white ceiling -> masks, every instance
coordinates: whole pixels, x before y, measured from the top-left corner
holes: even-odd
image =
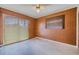
[[[1,7],[17,12],[22,13],[22,14],[30,16],[36,18],[43,16],[44,16],[54,13],[67,9],[75,7],[79,7],[79,5],[77,4],[73,5],[75,4],[57,4],[45,5],[47,6],[43,5],[44,8],[42,9],[41,10],[38,14],[35,9],[33,3],[32,5],[22,4],[0,4],[0,8]]]

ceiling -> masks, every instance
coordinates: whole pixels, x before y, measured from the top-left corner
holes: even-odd
[[[6,9],[14,11],[22,14],[30,16],[36,18],[40,18],[38,17],[49,15],[49,14],[58,12],[63,10],[68,9],[75,7],[79,7],[79,5],[77,4],[50,4],[46,5],[48,4],[44,5],[42,3],[42,5],[44,8],[39,11],[41,12],[37,13],[34,7],[36,6],[32,4],[27,5],[29,4],[0,4],[0,7],[6,8]]]

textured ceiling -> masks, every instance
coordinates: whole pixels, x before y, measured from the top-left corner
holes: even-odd
[[[67,9],[75,7],[79,7],[79,5],[77,4],[73,5],[75,4],[47,4],[49,5],[45,4],[47,5],[41,5],[43,6],[43,10],[42,8],[38,14],[35,9],[35,5],[31,4],[30,5],[24,4],[0,4],[0,7],[2,7],[10,10],[24,14],[32,17],[37,18],[43,16],[49,15],[49,14],[61,11]]]

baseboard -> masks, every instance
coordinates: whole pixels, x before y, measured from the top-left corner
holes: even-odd
[[[38,39],[46,40],[50,42],[54,42],[67,45],[70,46],[78,48],[78,46],[71,45],[66,43],[60,42],[54,40],[46,39],[48,38],[39,37],[35,37]]]
[[[23,40],[11,43],[7,44],[1,45],[0,46],[1,47],[13,44],[21,42],[22,42],[30,39],[26,39],[24,40]]]

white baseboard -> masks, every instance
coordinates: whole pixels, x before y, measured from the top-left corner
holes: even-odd
[[[41,37],[36,37],[34,38],[39,39],[46,40],[50,42],[55,42],[60,44],[64,44],[70,46],[78,48],[78,46],[71,45],[66,43],[60,42],[53,40],[48,39]]]

